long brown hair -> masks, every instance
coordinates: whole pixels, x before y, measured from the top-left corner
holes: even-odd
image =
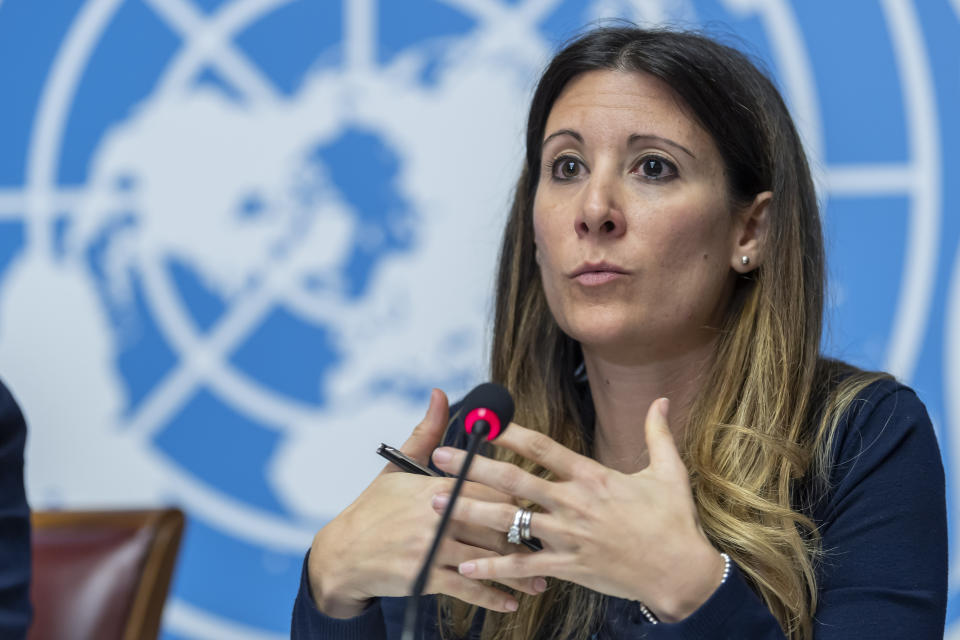
[[[825,280],[824,252],[818,207],[806,157],[788,110],[773,83],[742,53],[696,33],[617,26],[593,29],[560,51],[545,70],[531,102],[526,135],[526,158],[503,237],[498,271],[491,365],[492,378],[510,389],[517,401],[516,421],[545,433],[574,451],[592,456],[590,403],[574,373],[582,359],[579,345],[558,327],[547,305],[534,255],[533,204],[540,172],[541,142],[549,111],[569,80],[593,69],[648,73],[670,85],[715,142],[725,165],[731,212],[765,190],[773,192],[761,267],[738,279],[717,336],[715,353],[702,385],[711,392],[700,395],[691,408],[680,449],[688,468],[700,522],[711,542],[734,560],[792,639],[810,639],[817,598],[816,566],[821,546],[805,502],[825,490],[832,434],[839,419],[857,392],[878,377],[820,358],[820,346]],[[486,611],[482,638],[505,640],[540,638],[587,638],[602,618],[603,597],[577,585],[555,581],[551,589],[536,598],[520,594],[520,612],[507,616]],[[463,636],[477,610],[448,597],[440,597],[441,615],[456,635]],[[548,478],[550,474],[505,451],[498,455]]]

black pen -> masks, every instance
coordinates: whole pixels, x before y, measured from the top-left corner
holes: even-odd
[[[377,453],[406,472],[424,475],[437,476],[440,475],[431,469],[420,464],[406,455],[401,451],[391,446],[381,443],[377,450]]]
[[[391,446],[381,443],[377,450],[377,453],[406,472],[422,475],[435,476],[435,477],[440,475],[429,468],[424,466],[407,456],[401,451]],[[531,538],[529,539],[521,539],[521,543],[532,551],[538,551],[542,550],[542,544],[538,538]]]

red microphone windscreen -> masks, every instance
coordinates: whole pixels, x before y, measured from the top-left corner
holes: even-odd
[[[469,434],[477,420],[484,420],[491,426],[486,439],[493,440],[508,426],[513,417],[514,411],[514,402],[509,392],[501,385],[494,383],[483,383],[472,390],[463,401],[464,427]]]

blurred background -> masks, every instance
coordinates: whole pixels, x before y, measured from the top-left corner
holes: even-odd
[[[37,509],[177,504],[188,513],[188,525],[164,620],[164,638],[280,638],[286,636],[302,560],[314,532],[355,497],[382,465],[374,450],[381,441],[398,446],[423,415],[430,387],[442,387],[454,399],[484,377],[493,269],[501,226],[520,165],[524,114],[537,74],[552,51],[585,24],[607,16],[704,29],[761,60],[782,89],[803,134],[817,177],[828,240],[832,282],[825,350],[863,367],[887,369],[918,390],[936,426],[948,475],[952,533],[960,465],[960,123],[960,0],[676,0],[0,0],[0,374],[20,402],[29,424],[26,476],[29,501]],[[960,604],[951,597],[947,636],[960,638]],[[951,571],[953,595],[960,572]]]

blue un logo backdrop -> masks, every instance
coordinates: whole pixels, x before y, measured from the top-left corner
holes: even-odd
[[[375,444],[401,442],[421,416],[430,386],[442,386],[453,398],[483,378],[494,261],[501,224],[520,161],[524,113],[534,81],[547,56],[582,24],[605,17],[703,27],[761,58],[778,81],[801,129],[817,175],[828,237],[832,283],[826,350],[862,366],[888,369],[919,390],[935,421],[946,465],[953,515],[960,497],[953,471],[960,462],[960,291],[958,148],[960,1],[614,0],[60,0],[0,0],[0,371],[22,404],[31,427],[27,455],[28,496],[35,508],[179,503],[191,518],[165,621],[165,638],[284,638],[303,556],[315,531],[353,499],[380,467]],[[958,614],[957,571],[952,571],[948,634]]]

